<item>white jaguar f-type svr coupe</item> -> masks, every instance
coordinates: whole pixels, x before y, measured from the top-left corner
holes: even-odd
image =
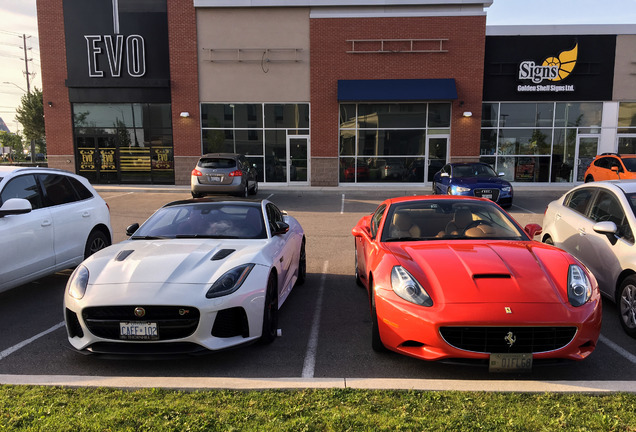
[[[169,203],[157,211],[142,225],[134,224],[127,228],[129,239],[94,254],[75,269],[67,284],[64,297],[65,319],[70,344],[80,352],[100,354],[193,354],[223,349],[259,340],[268,344],[276,338],[278,327],[278,311],[294,286],[304,282],[306,273],[305,236],[300,223],[268,201],[194,199]]]

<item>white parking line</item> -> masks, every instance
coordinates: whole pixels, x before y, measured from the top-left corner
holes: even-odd
[[[302,373],[302,378],[314,378],[314,373],[316,360],[319,330],[321,312],[322,308],[322,301],[326,277],[329,261],[324,261],[323,268],[319,288],[318,297],[314,311],[314,315],[306,353]]]
[[[341,214],[345,213],[344,212],[345,198],[345,194],[342,194],[341,205],[340,215]]]
[[[271,194],[265,198],[267,199],[265,200],[269,200],[276,194],[271,193],[273,194]]]
[[[133,192],[129,192],[125,193],[122,193],[117,195],[109,196],[107,198],[103,198],[106,200],[114,198],[116,198],[129,195],[135,193]]]
[[[636,355],[634,355],[629,352],[603,335],[599,335],[599,340],[605,344],[619,354],[631,362],[631,363],[636,364]]]
[[[60,322],[54,326],[24,341],[20,342],[20,343],[1,352],[0,353],[0,361],[6,357],[38,339],[64,326],[64,322]]]
[[[524,208],[515,204],[515,205],[512,206],[520,209],[525,212],[532,214],[536,214],[536,213],[530,210]]]

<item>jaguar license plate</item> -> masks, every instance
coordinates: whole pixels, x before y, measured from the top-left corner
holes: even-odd
[[[152,322],[120,322],[120,339],[129,340],[158,340],[159,338],[157,324]]]
[[[531,353],[491,353],[489,361],[489,372],[527,372],[531,371],[533,358]]]

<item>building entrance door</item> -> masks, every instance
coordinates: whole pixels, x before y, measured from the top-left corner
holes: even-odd
[[[427,138],[426,150],[427,156],[426,177],[425,175],[426,182],[432,182],[435,173],[437,172],[446,164],[447,160],[449,140],[449,136],[445,135],[443,136],[429,135]]]
[[[577,138],[576,154],[575,175],[576,181],[580,182],[584,182],[584,175],[587,168],[597,154],[599,138],[598,136],[589,136],[579,135]]]
[[[287,181],[290,182],[307,183],[309,180],[309,163],[308,159],[309,137],[306,136],[291,135],[287,137],[287,177],[288,175]]]

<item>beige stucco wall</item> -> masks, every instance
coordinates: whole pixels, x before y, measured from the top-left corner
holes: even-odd
[[[199,56],[199,89],[201,102],[308,102],[310,97],[309,33],[309,8],[257,8],[235,9],[213,8],[197,8],[197,36]],[[215,51],[211,54],[209,49],[239,49],[247,50],[241,52],[241,58],[249,61],[241,62],[232,61],[237,57],[236,51]],[[251,49],[278,49],[297,48],[301,51],[272,51],[264,55],[263,50],[255,51]],[[210,62],[211,58],[218,60],[231,60],[220,62]],[[299,62],[286,62],[297,58]]]
[[[618,35],[616,45],[616,56],[614,76],[613,101],[632,101],[636,100],[636,35]]]

